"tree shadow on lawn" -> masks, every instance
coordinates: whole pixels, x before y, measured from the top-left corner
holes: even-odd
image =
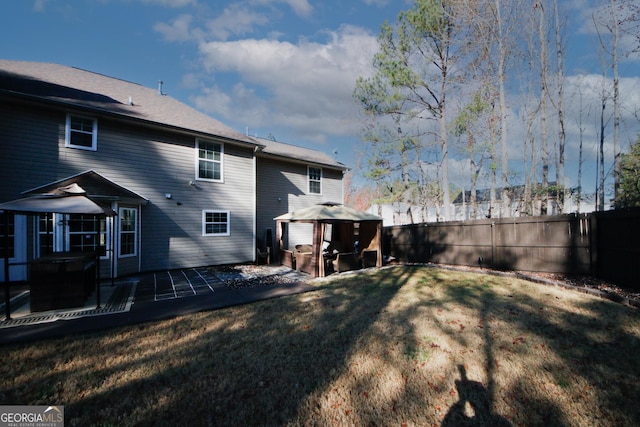
[[[449,286],[445,288],[446,297],[442,303],[462,305],[476,310],[479,314],[483,338],[484,366],[488,398],[493,406],[499,401],[502,408],[510,407],[511,418],[527,413],[532,418],[519,420],[530,425],[564,425],[579,424],[640,425],[640,410],[636,403],[639,397],[640,365],[637,355],[640,348],[640,311],[593,297],[576,303],[573,310],[557,303],[564,299],[582,298],[580,294],[550,288],[546,299],[533,298],[521,287],[542,285],[519,281],[513,281],[512,294],[493,292],[490,276],[476,275],[476,281],[465,286]],[[496,384],[496,373],[514,357],[521,357],[539,364],[540,372],[523,372],[508,384],[502,384],[500,390]],[[507,321],[515,327],[513,336],[499,337],[492,330],[492,325]],[[562,394],[568,394],[588,405],[573,406],[574,402],[562,402]],[[457,333],[444,325],[439,326],[453,337]],[[535,342],[527,343],[524,337],[532,335]],[[588,410],[575,410],[586,406]],[[543,381],[549,382],[541,387]]]
[[[54,401],[63,405],[70,425],[283,425],[294,419],[302,403],[309,394],[327,387],[339,373],[353,346],[412,274],[412,270],[384,269],[374,278],[348,279],[348,285],[325,285],[316,292],[212,312],[181,317],[170,321],[142,325],[102,334],[89,335],[53,342],[25,357],[43,366],[42,375],[37,378],[37,384],[20,379],[22,372],[16,372],[18,378],[0,394],[4,402],[31,404]],[[65,361],[57,357],[55,349],[70,345],[74,355]]]
[[[0,397],[5,404],[64,404],[69,425],[295,425],[334,423],[344,425],[432,424],[454,419],[471,423],[459,410],[466,400],[477,399],[476,421],[506,417],[515,424],[539,425],[588,424],[617,420],[615,411],[625,412],[617,424],[639,424],[637,351],[640,344],[624,321],[640,317],[628,308],[595,299],[580,304],[577,312],[559,308],[553,295],[548,302],[529,297],[522,282],[516,280],[511,288],[493,287],[491,276],[470,274],[452,284],[446,274],[439,275],[435,269],[400,267],[340,278],[340,282],[320,286],[315,292],[107,332],[6,348],[40,371],[28,371],[20,364],[0,368],[3,381]],[[543,394],[528,368],[505,383],[499,375],[511,358],[537,361],[541,375],[553,382],[551,391],[587,387],[597,403],[591,413],[574,418],[552,393]],[[477,313],[478,325],[461,324],[455,317],[464,310]],[[514,336],[497,336],[498,325],[507,322],[514,324]],[[448,349],[436,334],[450,338],[457,352]],[[521,342],[519,332],[535,334],[530,342]],[[466,380],[458,370],[458,365],[466,366]],[[433,330],[434,336],[421,336],[423,330]]]

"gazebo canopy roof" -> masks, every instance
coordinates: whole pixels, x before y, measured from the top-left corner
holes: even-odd
[[[376,221],[382,221],[381,217],[336,203],[331,202],[327,202],[281,215],[275,218],[276,221],[289,222],[353,222]]]
[[[64,187],[59,187],[48,193],[19,199],[0,204],[0,211],[6,211],[22,213],[51,213],[105,215],[111,216],[115,213],[109,208],[104,208],[86,197],[86,193],[81,187],[76,184],[71,184]]]

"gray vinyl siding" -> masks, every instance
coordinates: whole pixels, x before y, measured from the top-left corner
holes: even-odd
[[[322,167],[322,194],[309,194],[307,171],[309,164],[278,160],[271,158],[257,157],[257,235],[259,239],[264,239],[264,230],[268,227],[272,228],[274,240],[276,235],[276,223],[273,218],[282,214],[328,201],[343,203],[343,171]],[[306,244],[311,242],[312,232],[312,227],[301,224],[290,224],[288,246],[293,247],[297,244]],[[317,165],[310,165],[316,167],[321,167]]]
[[[246,262],[253,260],[255,171],[252,149],[224,144],[224,183],[198,181],[196,186],[188,185],[196,176],[195,137],[172,132],[164,132],[154,129],[98,117],[98,135],[97,152],[65,147],[65,131],[66,111],[11,105],[3,101],[0,111],[0,178],[4,184],[0,189],[0,202],[22,197],[20,192],[92,169],[108,179],[148,199],[148,204],[140,209],[140,243],[141,271]],[[208,209],[230,211],[230,236],[202,236],[202,210]],[[165,193],[171,193],[172,199],[165,199]],[[126,265],[126,271],[130,272],[132,265]],[[92,117],[85,113],[78,113],[84,116]]]

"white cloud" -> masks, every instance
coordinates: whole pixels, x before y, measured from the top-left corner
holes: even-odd
[[[163,35],[164,39],[168,41],[177,41],[182,42],[191,40],[195,37],[190,28],[193,20],[192,15],[184,14],[172,21],[171,24],[163,23],[157,23],[152,27],[155,31]]]
[[[284,2],[288,4],[294,11],[297,15],[301,16],[306,17],[310,16],[313,10],[312,6],[310,4],[307,0],[284,0]]]
[[[253,31],[256,25],[264,25],[268,23],[267,17],[250,9],[245,5],[239,3],[235,3],[226,8],[221,15],[207,23],[208,32],[214,39],[221,40],[225,40],[231,35],[245,35]]]
[[[354,27],[343,27],[337,31],[328,33],[327,43],[301,41],[296,44],[284,41],[247,39],[235,41],[202,43],[200,49],[204,69],[210,73],[237,73],[242,84],[236,85],[226,93],[217,87],[210,89],[208,93],[195,98],[198,107],[215,115],[234,120],[241,120],[254,126],[277,125],[295,129],[310,138],[321,139],[328,134],[339,135],[353,133],[355,106],[351,96],[357,77],[369,70],[372,57],[377,45],[376,37],[361,29]]]

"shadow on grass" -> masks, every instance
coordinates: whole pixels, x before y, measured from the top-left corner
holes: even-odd
[[[550,385],[561,391],[546,396],[530,384],[541,379],[521,375],[505,390],[500,390],[501,397],[510,399],[511,412],[537,414],[537,418],[528,420],[529,424],[547,426],[579,424],[578,415],[596,424],[603,419],[618,425],[640,425],[640,410],[635,403],[640,397],[640,361],[636,356],[640,348],[638,324],[639,312],[624,306],[595,298],[580,304],[573,310],[556,303],[565,298],[576,296],[569,291],[560,296],[548,294],[548,299],[531,298],[525,289],[518,289],[519,285],[536,287],[543,286],[518,281],[513,286],[513,294],[496,293],[492,289],[490,276],[475,275],[474,281],[445,287],[444,304],[458,304],[475,309],[479,314],[483,335],[484,368],[486,375],[486,394],[491,414],[497,391],[493,375],[503,358],[517,354],[542,361],[549,353],[553,357],[541,364],[543,368],[539,376],[552,375]],[[558,396],[569,389],[580,399],[590,399],[596,403],[589,413],[567,413],[568,406],[561,407],[553,395]],[[492,325],[500,322],[513,324],[514,337],[497,337],[491,332]],[[533,334],[538,344],[526,343],[521,334]],[[634,320],[634,326],[627,324],[630,318]],[[628,331],[631,326],[637,328],[632,332]],[[452,333],[443,327],[443,332]]]
[[[29,381],[21,378],[18,368],[16,378],[0,392],[3,402],[29,404],[54,401],[64,405],[70,425],[283,425],[294,419],[304,399],[310,394],[327,387],[340,371],[353,346],[412,274],[399,269],[381,271],[372,282],[367,277],[349,279],[347,286],[326,286],[317,292],[295,297],[283,298],[225,310],[182,317],[171,321],[142,325],[111,332],[52,342],[34,353],[24,352],[25,359],[41,365],[41,374]],[[55,352],[64,348],[64,355]]]
[[[529,296],[524,282],[495,286],[492,276],[466,274],[455,278],[432,268],[404,267],[344,277],[322,286],[315,292],[91,335],[3,348],[13,365],[0,367],[0,399],[6,404],[64,404],[69,425],[351,425],[426,424],[459,425],[484,423],[542,425],[580,424],[554,394],[570,390],[569,397],[581,396],[573,389],[583,387],[593,412],[581,415],[593,423],[640,424],[638,395],[640,332],[628,330],[627,319],[637,320],[637,313],[611,303],[590,299],[570,311],[557,303],[559,297],[549,295],[549,301]],[[506,382],[501,376],[511,358],[523,364],[533,360],[552,388],[539,388],[531,370],[513,372]],[[476,324],[464,324],[459,320],[470,311]],[[496,333],[509,323],[507,336]]]
[[[512,425],[505,418],[493,413],[490,393],[481,382],[467,380],[465,367],[462,365],[457,365],[460,372],[460,380],[456,380],[455,383],[459,399],[449,410],[441,424],[442,427],[488,426],[497,427],[507,427]],[[470,409],[465,408],[468,405]]]

